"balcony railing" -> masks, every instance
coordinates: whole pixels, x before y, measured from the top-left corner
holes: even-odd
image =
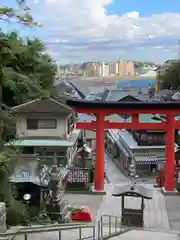
[[[138,137],[136,133],[132,132],[133,137],[140,147],[141,146],[152,146],[152,145],[156,146],[160,146],[165,145],[165,136],[163,137],[164,136],[157,138],[157,136],[151,137],[150,138],[147,134],[142,140],[142,137],[139,136]]]
[[[58,157],[50,156],[33,156],[29,154],[27,155],[22,155],[18,156],[19,159],[24,160],[24,161],[21,161],[19,167],[18,165],[15,171],[12,175],[10,179],[11,182],[24,182],[28,181],[33,182],[37,184],[43,185],[47,185],[49,180],[48,175],[53,165],[57,165],[58,168],[61,176],[62,177],[66,175],[68,171],[67,167],[67,158],[64,156],[56,156]],[[32,161],[34,161],[35,165],[33,164],[32,166]],[[29,161],[29,165],[28,167],[27,161]],[[23,162],[24,162],[24,166],[23,163]]]

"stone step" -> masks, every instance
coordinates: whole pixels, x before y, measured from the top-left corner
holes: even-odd
[[[127,232],[119,236],[114,236],[116,237],[111,238],[111,240],[145,240],[143,239],[150,240],[176,240],[178,239],[178,235],[173,233],[169,233],[152,231],[146,231],[136,230],[132,230]]]

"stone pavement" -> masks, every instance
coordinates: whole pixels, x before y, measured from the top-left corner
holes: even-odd
[[[111,240],[153,240],[176,240],[180,239],[178,235],[173,233],[157,232],[135,230],[131,230],[131,231],[125,233],[119,236],[111,238]]]
[[[112,161],[108,154],[106,152],[105,155],[105,170],[107,177],[112,184],[115,184],[123,182],[127,182],[128,180],[128,178],[121,172],[119,170],[116,166]]]
[[[176,230],[179,231],[180,229],[180,195],[175,195],[177,196],[164,196],[165,198],[167,209],[167,211],[169,219],[170,225],[172,230]]]
[[[111,196],[115,185],[120,185],[129,182],[128,178],[124,176],[122,172],[120,172],[107,154],[105,154],[105,169],[107,176],[112,184],[107,184],[105,185],[107,193],[107,195],[103,196],[103,199],[101,203],[100,208],[98,212],[98,217],[99,219],[101,215],[108,215],[121,216],[121,198]],[[170,229],[165,200],[163,195],[162,194],[159,190],[154,188],[152,184],[150,184],[140,183],[151,189],[153,192],[153,199],[151,200],[145,200],[144,224],[144,225],[146,229],[166,230]],[[132,198],[129,197],[125,203],[134,208],[137,208],[140,203],[140,199]]]

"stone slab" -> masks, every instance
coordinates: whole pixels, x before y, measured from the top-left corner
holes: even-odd
[[[157,240],[175,240],[179,239],[177,234],[171,233],[160,232],[146,231],[135,230],[131,230],[119,236],[111,238],[113,240],[120,240],[118,239],[125,240]]]
[[[94,189],[94,187],[92,187],[91,194],[94,195],[106,195],[106,191],[104,190],[99,190],[99,191]]]
[[[180,192],[179,192],[175,189],[172,191],[168,191],[163,187],[162,186],[161,190],[163,194],[163,195],[170,196],[180,196]]]

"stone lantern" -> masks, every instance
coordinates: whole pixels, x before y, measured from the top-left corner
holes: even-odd
[[[66,200],[64,200],[64,192],[61,187],[62,185],[61,181],[62,179],[59,167],[56,166],[58,165],[53,165],[50,172],[49,173],[49,192],[50,196],[49,201],[47,204],[47,210],[52,220],[58,222],[62,223],[63,222],[69,222],[71,219],[71,215],[68,209],[68,205]]]

